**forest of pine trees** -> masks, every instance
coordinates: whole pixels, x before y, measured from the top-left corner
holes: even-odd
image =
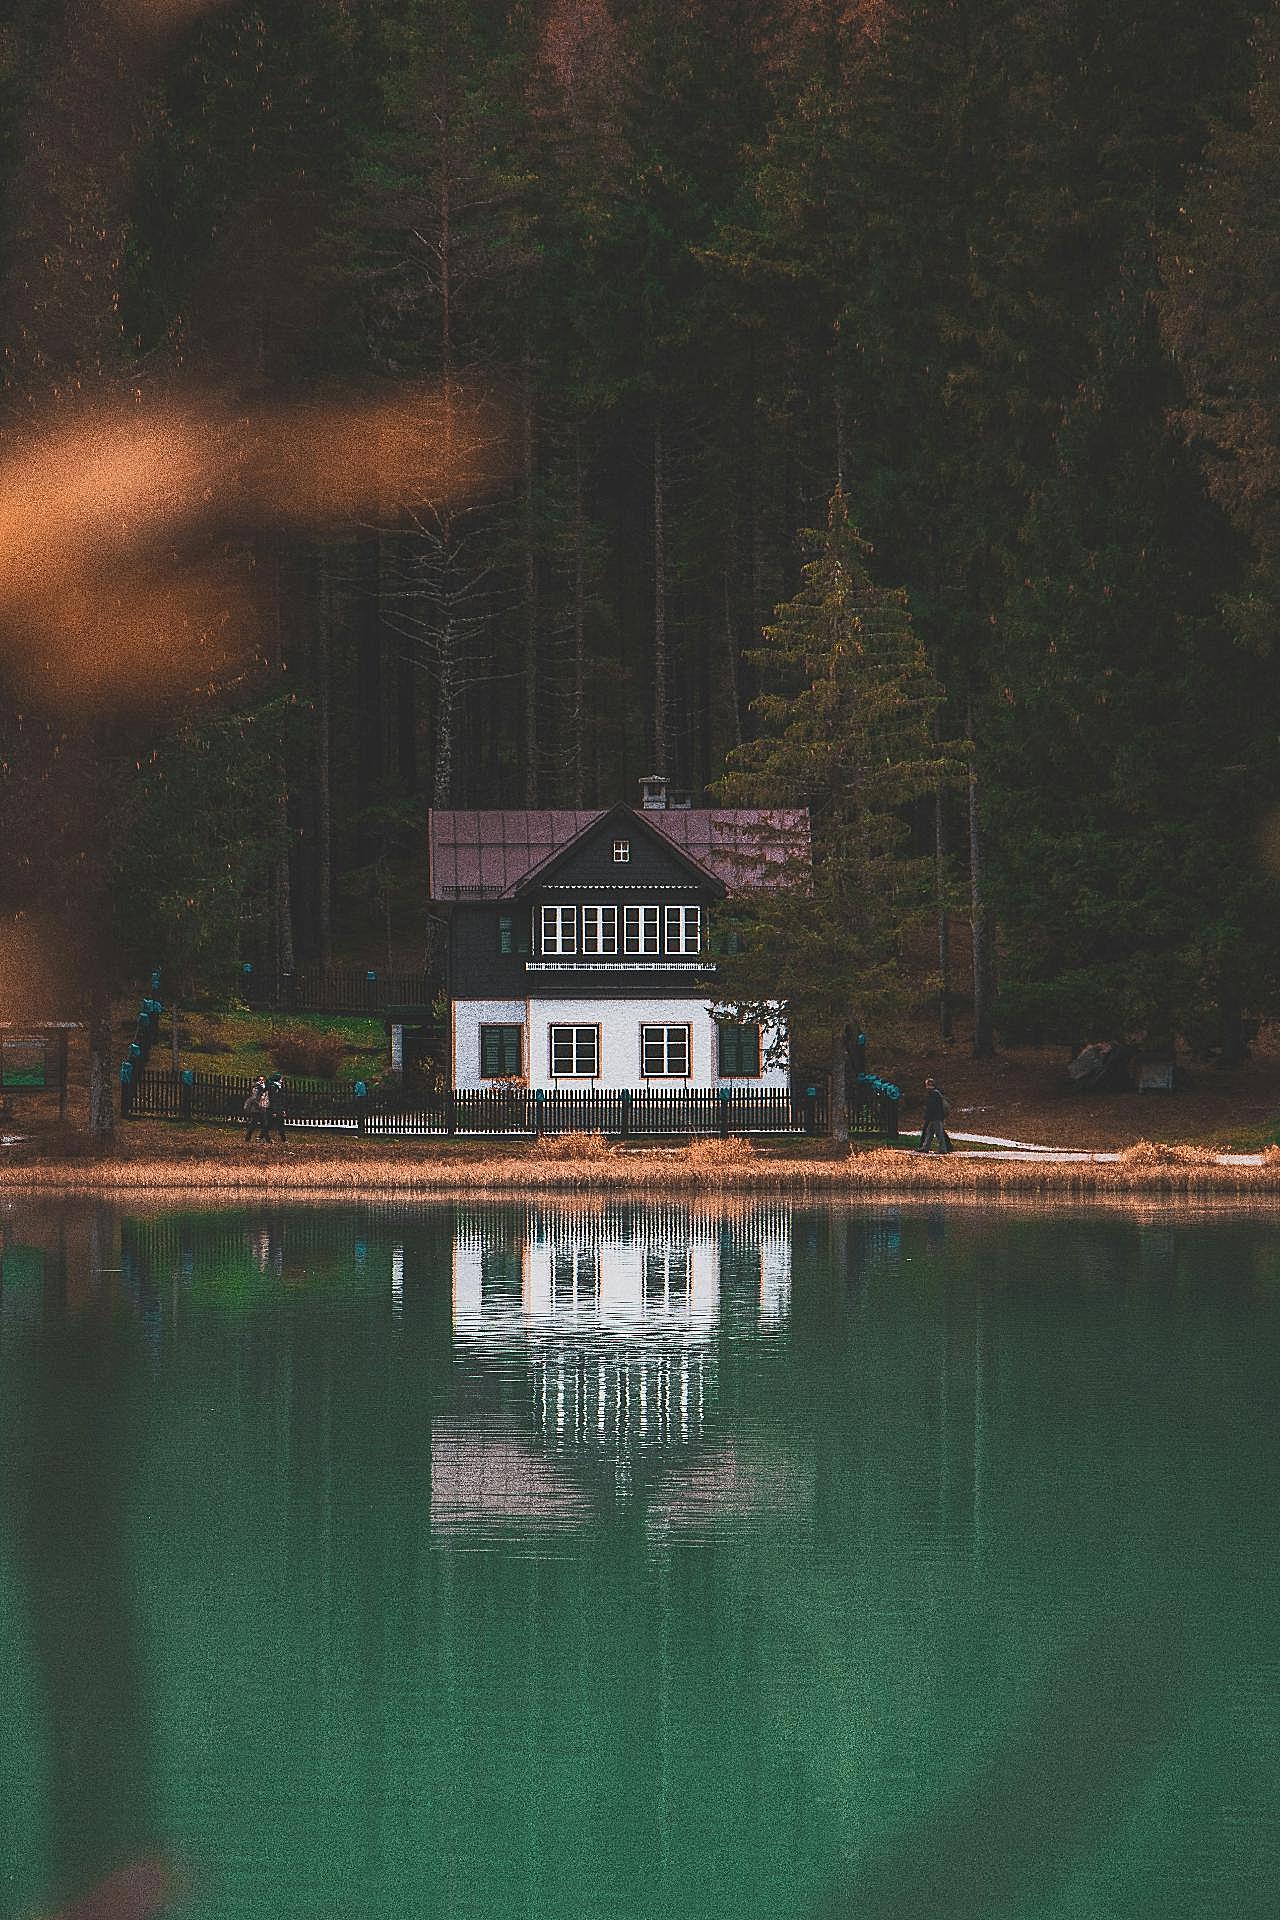
[[[425,811],[433,806],[591,806],[629,798],[653,769],[701,801],[721,793],[808,805],[807,771],[752,740],[787,733],[764,631],[796,633],[817,530],[846,513],[866,544],[864,591],[894,594],[948,759],[915,741],[916,790],[892,792],[906,846],[929,863],[950,976],[920,980],[918,1018],[973,1008],[975,1042],[1175,1033],[1233,1059],[1280,998],[1280,687],[1274,643],[1280,588],[1280,381],[1275,355],[1280,7],[1247,0],[673,0],[60,0],[18,0],[0,36],[2,459],[51,414],[112,395],[199,391],[231,413],[367,402],[411,384],[493,396],[504,444],[483,487],[432,503],[361,502],[346,520],[223,528],[221,554],[253,582],[253,664],[167,691],[168,647],[157,640],[152,683],[89,719],[25,662],[22,600],[0,598],[0,908],[93,913],[121,982],[163,965],[180,988],[225,986],[244,957],[265,965],[426,953]]]

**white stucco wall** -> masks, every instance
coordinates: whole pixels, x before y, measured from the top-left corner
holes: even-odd
[[[597,1086],[606,1089],[637,1088],[643,1085],[708,1088],[729,1085],[751,1088],[785,1088],[789,1082],[786,1061],[763,1060],[759,1078],[722,1080],[717,1073],[718,1051],[712,1003],[680,1000],[582,998],[573,1000],[457,1001],[453,1004],[454,1086],[467,1091],[491,1084],[480,1077],[480,1026],[491,1024],[521,1025],[524,1029],[524,1068],[528,1086],[536,1088]],[[653,1024],[691,1027],[691,1070],[688,1077],[645,1081],[641,1073],[640,1027]],[[600,1029],[599,1075],[595,1080],[551,1076],[549,1028],[553,1025],[594,1025]]]
[[[474,1090],[493,1084],[480,1076],[480,1026],[494,1024],[527,1026],[527,1004],[521,1000],[471,1000],[454,1002],[452,1008],[453,1086],[458,1090]],[[525,1060],[527,1071],[529,1035],[525,1032]]]

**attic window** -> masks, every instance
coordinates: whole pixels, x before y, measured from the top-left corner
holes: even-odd
[[[613,844],[613,859],[616,864],[629,864],[630,854],[630,842],[626,840],[615,840]]]

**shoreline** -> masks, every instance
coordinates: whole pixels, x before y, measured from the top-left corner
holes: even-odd
[[[316,1157],[293,1151],[265,1164],[207,1156],[114,1158],[95,1161],[45,1161],[0,1165],[0,1198],[78,1197],[306,1200],[425,1199],[445,1201],[599,1195],[661,1200],[672,1195],[709,1198],[716,1194],[837,1200],[1054,1198],[1072,1200],[1176,1197],[1269,1200],[1280,1198],[1280,1156],[1258,1165],[1224,1164],[1205,1151],[1141,1143],[1122,1159],[1025,1160],[994,1156],[922,1156],[887,1148],[836,1158],[777,1159],[731,1142],[705,1142],[700,1153],[678,1148],[633,1149],[580,1157],[527,1154],[500,1158]]]

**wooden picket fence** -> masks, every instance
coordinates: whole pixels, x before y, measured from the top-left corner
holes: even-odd
[[[250,1008],[283,1012],[312,1012],[382,1016],[389,1007],[429,1007],[435,990],[424,971],[390,971],[339,965],[328,966],[310,965],[284,973],[262,967],[241,972],[238,994]]]
[[[380,1093],[359,1097],[350,1083],[290,1080],[287,1084],[287,1123],[290,1129],[340,1130],[371,1138],[546,1136],[575,1132],[599,1132],[613,1138],[800,1134],[821,1135],[828,1129],[828,1105],[825,1087],[801,1090],[639,1088],[619,1090],[505,1088],[458,1092],[429,1097]],[[188,1072],[144,1072],[125,1092],[125,1113],[135,1117],[240,1123],[252,1078]],[[882,1095],[859,1101],[850,1111],[850,1132],[857,1135],[897,1137],[897,1102]]]

